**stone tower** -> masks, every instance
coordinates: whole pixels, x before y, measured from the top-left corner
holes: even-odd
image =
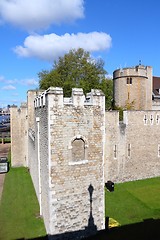
[[[79,239],[82,237],[92,235],[98,230],[104,229],[104,147],[105,125],[105,98],[103,93],[99,90],[93,90],[85,97],[82,89],[73,89],[71,98],[64,98],[62,88],[50,88],[36,97],[34,109],[35,113],[35,126],[31,125],[28,131],[28,164],[40,206],[40,213],[43,217],[48,235],[54,235],[53,240],[66,239]],[[28,93],[28,102],[31,94]]]
[[[137,110],[151,110],[152,108],[152,67],[148,66],[139,65],[134,67],[115,70],[113,73],[114,95],[114,101],[115,105],[120,107]]]

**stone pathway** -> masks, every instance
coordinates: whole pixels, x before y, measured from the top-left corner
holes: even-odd
[[[10,143],[5,143],[7,144],[0,144],[0,157],[7,157],[8,155],[8,153],[10,149]],[[5,177],[5,174],[0,174],[0,201],[1,199],[3,188],[4,181]]]

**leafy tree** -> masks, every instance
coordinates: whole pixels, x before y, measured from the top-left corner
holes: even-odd
[[[72,50],[67,54],[55,61],[53,67],[50,71],[42,71],[38,74],[39,78],[39,85],[40,89],[46,89],[51,86],[56,87],[62,87],[64,92],[64,96],[69,97],[71,93],[72,88],[76,87],[79,88],[83,88],[84,93],[90,92],[92,88],[93,89],[101,89],[106,96],[106,104],[107,108],[111,108],[112,90],[112,80],[107,80],[105,76],[107,71],[104,68],[104,61],[101,59],[96,60],[92,58],[88,52],[84,51],[81,47],[77,50]]]

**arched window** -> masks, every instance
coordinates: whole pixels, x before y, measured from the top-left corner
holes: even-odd
[[[73,162],[80,162],[86,160],[87,160],[88,154],[87,149],[88,151],[88,145],[87,141],[85,137],[81,135],[76,135],[70,142],[68,146],[68,148],[70,151],[70,161]]]
[[[81,139],[75,139],[72,143],[72,161],[77,161],[86,159],[85,158],[85,141],[84,143],[83,139],[79,138]]]

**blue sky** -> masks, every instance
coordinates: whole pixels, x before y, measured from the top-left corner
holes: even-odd
[[[136,0],[132,1],[126,0],[48,0],[0,0],[0,98],[0,107],[10,104],[20,105],[20,103],[26,101],[26,94],[28,89],[34,89],[38,88],[38,72],[44,70],[51,69],[54,60],[66,53],[72,48],[76,48],[81,47],[90,52],[93,57],[101,57],[105,62],[105,68],[110,76],[116,68],[136,66],[140,59],[143,65],[148,65],[153,67],[153,76],[160,76],[160,65],[159,61],[160,55],[160,13],[159,15],[160,4],[160,0]]]

